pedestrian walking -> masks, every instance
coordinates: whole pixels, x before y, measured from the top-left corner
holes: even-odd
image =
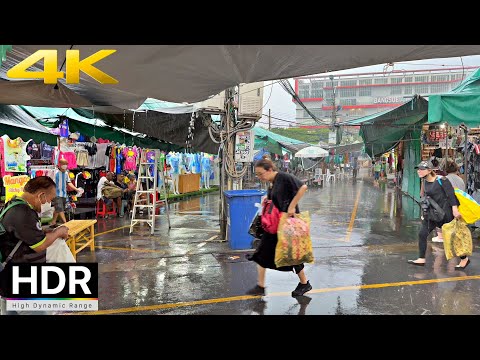
[[[420,266],[424,266],[427,246],[427,238],[431,231],[436,227],[441,228],[443,224],[450,222],[455,218],[462,217],[458,210],[459,202],[455,195],[452,185],[446,177],[442,177],[442,185],[437,179],[433,164],[429,161],[421,161],[416,167],[418,176],[424,181],[424,196],[428,196],[432,200],[438,204],[445,212],[443,219],[439,221],[435,221],[427,217],[423,217],[422,226],[419,235],[419,257],[415,260],[408,260],[409,264]],[[456,269],[464,269],[470,262],[467,256],[462,256],[459,265],[456,266]]]
[[[280,212],[284,212],[291,216],[300,212],[297,204],[306,192],[307,186],[295,176],[283,172],[279,172],[271,160],[266,159],[262,159],[255,164],[255,175],[262,181],[268,181],[271,185],[268,190],[268,197],[278,209]],[[259,246],[255,252],[249,259],[257,263],[258,278],[257,285],[248,291],[247,294],[252,295],[265,295],[265,277],[267,268],[282,271],[294,271],[298,276],[300,281],[295,289],[292,293],[292,296],[300,296],[311,290],[312,287],[307,279],[304,269],[304,264],[289,266],[276,267],[274,259],[275,257],[275,250],[278,239],[277,234],[263,233]]]

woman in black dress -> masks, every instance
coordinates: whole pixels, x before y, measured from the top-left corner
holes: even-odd
[[[271,199],[280,212],[284,212],[291,216],[300,212],[297,204],[306,192],[307,186],[294,176],[290,174],[282,172],[278,172],[272,161],[267,159],[262,159],[255,164],[255,173],[260,181],[267,181],[271,183],[268,193],[268,199]],[[277,234],[264,233],[259,246],[256,251],[249,259],[257,263],[258,277],[258,284],[246,293],[250,295],[265,295],[265,277],[267,268],[274,269],[280,271],[294,271],[298,276],[300,281],[296,289],[292,292],[292,296],[300,296],[313,289],[306,277],[303,264],[291,266],[276,267],[274,260],[276,246],[278,239]]]

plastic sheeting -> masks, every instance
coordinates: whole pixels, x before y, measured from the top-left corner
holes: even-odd
[[[163,109],[156,111],[154,110],[148,111],[126,112],[125,118],[123,114],[100,114],[95,111],[95,116],[105,121],[108,125],[121,127],[159,139],[170,142],[180,147],[185,148],[190,125],[191,113],[172,113],[171,109]],[[209,134],[208,129],[205,125],[200,115],[195,121],[193,132],[194,136],[191,144],[192,150],[214,154],[218,153],[219,145],[212,141]],[[73,109],[82,116],[93,118],[92,111],[84,109]],[[204,115],[207,119],[210,115]],[[163,111],[170,111],[168,113]]]
[[[480,53],[480,45],[74,45],[72,50],[79,50],[81,60],[103,49],[116,49],[115,53],[95,64],[100,70],[117,79],[120,83],[113,85],[103,85],[84,73],[80,74],[80,84],[67,86],[81,97],[97,105],[114,106],[124,109],[137,109],[147,97],[176,102],[199,102],[237,84],[302,76],[377,64],[403,61],[473,55]],[[6,79],[6,71],[39,49],[56,49],[58,53],[58,62],[62,63],[67,51],[72,45],[13,45],[12,51],[8,52],[0,70],[0,78]],[[6,92],[0,90],[0,103],[59,107],[57,100],[46,97],[41,105],[37,100],[45,94],[39,90],[36,104],[27,101],[35,100],[24,93],[15,94],[16,103],[5,99]],[[80,107],[76,103],[68,103],[63,107]],[[41,70],[40,64],[34,64],[32,71]],[[10,97],[14,94],[13,90],[8,92]]]
[[[21,137],[25,141],[31,139],[37,142],[45,141],[51,145],[55,145],[57,141],[56,137],[50,134],[46,128],[39,124],[21,109],[17,106],[0,105],[0,135],[7,134],[11,138]]]
[[[456,126],[463,123],[469,127],[476,127],[480,126],[480,119],[479,115],[480,109],[480,69],[478,69],[457,86],[445,94],[429,96],[428,117],[428,123],[445,122],[452,126]]]
[[[36,107],[24,106],[23,109],[29,114],[38,120],[39,122],[47,127],[53,128],[58,126],[59,122],[58,116],[62,115],[69,118],[69,128],[70,132],[78,132],[86,136],[107,139],[115,142],[124,143],[130,146],[136,145],[142,147],[148,147],[168,151],[181,151],[183,147],[164,141],[158,140],[140,133],[132,132],[122,129],[109,126],[102,120],[98,119],[90,119],[82,116],[72,109]]]
[[[383,154],[395,147],[406,135],[410,131],[415,128],[421,129],[421,125],[427,121],[428,103],[423,97],[417,95],[410,101],[400,106],[393,109],[353,120],[347,125],[361,125],[360,134],[364,140],[366,153],[372,157]]]

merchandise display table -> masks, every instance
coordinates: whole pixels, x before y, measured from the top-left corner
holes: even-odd
[[[69,235],[66,242],[70,249],[75,259],[77,254],[82,250],[88,246],[90,246],[90,251],[93,252],[94,250],[94,225],[98,220],[72,220],[62,225],[68,227],[69,231]]]

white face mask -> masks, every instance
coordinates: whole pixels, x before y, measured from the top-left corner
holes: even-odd
[[[66,170],[67,170],[68,166],[67,165],[63,165],[62,164],[61,169]]]
[[[43,203],[40,196],[41,210],[39,214],[40,216],[50,210],[52,204],[47,202]],[[46,196],[47,195],[43,194],[45,196],[45,200],[46,202]]]

